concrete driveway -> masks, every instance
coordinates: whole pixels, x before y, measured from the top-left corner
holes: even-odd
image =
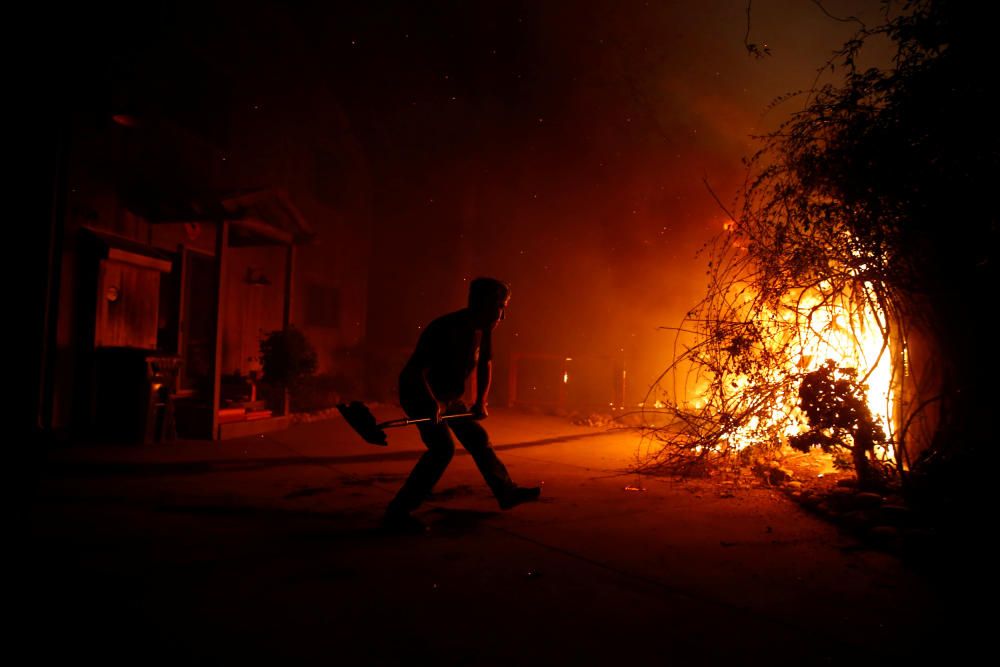
[[[652,478],[623,473],[640,445],[634,434],[573,425],[564,419],[497,409],[485,424],[516,482],[543,485],[542,501],[499,512],[470,459],[461,449],[430,500],[417,514],[432,526],[427,536],[392,536],[378,529],[380,514],[423,449],[414,427],[391,430],[388,449],[364,444],[338,417],[294,426],[289,431],[227,442],[187,442],[141,447],[74,446],[51,451],[40,468],[30,510],[27,563],[18,577],[23,624],[16,633],[38,665],[68,658],[117,664],[546,665],[650,664],[665,665],[887,665],[972,655],[984,639],[967,627],[961,577],[951,584],[865,545],[801,510],[776,489],[723,487],[714,482]],[[399,416],[398,409],[378,408],[379,417]]]

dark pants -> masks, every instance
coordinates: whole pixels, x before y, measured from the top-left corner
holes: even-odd
[[[514,486],[504,464],[500,461],[490,443],[488,434],[480,423],[471,419],[455,419],[440,424],[422,423],[417,425],[427,450],[418,461],[401,489],[389,505],[389,511],[401,511],[408,512],[418,507],[429,494],[444,472],[453,457],[455,451],[454,434],[465,449],[469,452],[483,477],[495,496],[499,498]],[[425,417],[428,413],[427,406],[419,403],[409,403],[403,400],[403,408],[411,418]],[[468,408],[459,400],[448,404],[444,414],[458,414],[468,412]]]

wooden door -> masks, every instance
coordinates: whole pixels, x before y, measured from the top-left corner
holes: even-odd
[[[179,385],[181,389],[203,392],[210,398],[213,378],[213,359],[215,352],[215,322],[216,312],[215,259],[211,254],[185,247],[182,251],[180,327],[178,350],[183,361],[180,372]]]

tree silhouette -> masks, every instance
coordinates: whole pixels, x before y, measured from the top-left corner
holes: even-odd
[[[876,366],[889,362],[893,397],[879,417],[889,426],[880,447],[853,444],[855,466],[867,460],[900,476],[963,478],[959,470],[972,471],[992,438],[987,418],[994,388],[995,364],[988,363],[992,333],[985,323],[996,281],[997,217],[988,197],[999,158],[988,73],[995,59],[986,31],[991,24],[972,4],[942,0],[917,0],[898,6],[887,2],[882,24],[861,29],[820,69],[837,80],[801,94],[806,103],[774,132],[760,138],[761,150],[746,160],[748,175],[727,230],[707,245],[709,292],[678,329],[678,355],[650,392],[670,419],[647,429],[654,443],[637,464],[641,470],[677,472],[709,462],[724,464],[775,452],[794,431],[805,432],[810,420],[846,396],[835,392],[806,400],[803,396],[825,358],[811,357],[818,344],[846,338],[859,350],[874,335],[880,344],[857,356],[855,387],[867,387]],[[892,62],[881,68],[861,68],[863,48],[884,39],[893,46]],[[915,423],[931,424],[918,438]]]

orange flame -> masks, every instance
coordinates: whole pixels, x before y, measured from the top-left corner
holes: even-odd
[[[789,374],[801,375],[816,370],[828,359],[833,359],[839,366],[856,368],[868,389],[867,404],[876,421],[891,440],[893,432],[893,417],[897,400],[894,391],[894,373],[884,334],[885,315],[876,304],[871,284],[866,283],[859,287],[861,294],[834,294],[827,283],[786,296],[778,313],[763,309],[752,318],[764,331],[763,339],[776,347],[786,346],[793,351],[787,368],[774,368],[766,379],[776,381]],[[807,419],[798,406],[797,392],[778,393],[766,417],[754,416],[743,427],[720,436],[720,444],[738,451],[755,444],[752,434],[760,429],[777,430],[786,438],[805,432],[809,427]],[[704,380],[688,392],[687,405],[699,411],[706,405],[709,382]],[[725,398],[737,397],[753,380],[747,374],[728,378],[724,386]],[[891,445],[876,453],[884,459],[894,456]],[[753,297],[744,293],[744,304],[749,305]]]

